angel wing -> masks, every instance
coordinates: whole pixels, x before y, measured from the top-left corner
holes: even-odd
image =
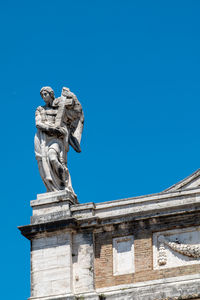
[[[76,96],[67,88],[63,87],[61,96],[66,102],[66,108],[67,124],[68,122],[70,128],[69,143],[73,148],[76,152],[81,152],[81,148],[80,145],[82,134],[84,122],[84,116],[83,112],[82,107]]]

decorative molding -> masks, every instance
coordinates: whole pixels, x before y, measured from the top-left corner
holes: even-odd
[[[189,227],[180,229],[176,229],[159,232],[155,232],[153,235],[153,263],[154,269],[172,268],[177,267],[190,265],[195,264],[200,264],[200,227],[198,226],[196,227]]]
[[[199,245],[183,244],[178,241],[174,242],[172,242],[167,239],[162,234],[158,239],[162,246],[164,244],[168,245],[172,250],[173,250],[183,255],[184,255],[195,258],[199,258],[200,256],[200,247]]]
[[[158,255],[158,264],[161,266],[166,264],[167,262],[167,257],[166,250],[164,244],[165,243],[161,243],[159,248]]]

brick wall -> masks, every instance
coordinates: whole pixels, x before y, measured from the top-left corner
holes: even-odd
[[[150,219],[141,221],[125,223],[120,225],[115,225],[111,227],[107,227],[100,231],[95,233],[95,282],[96,288],[99,288],[117,285],[134,283],[144,281],[180,276],[200,273],[200,264],[190,265],[173,268],[158,270],[153,270],[153,256],[152,237],[153,233],[157,231],[168,230],[178,228],[183,228],[191,226],[200,226],[200,221],[199,214],[193,214],[181,215],[176,215],[172,217],[161,217],[154,219]],[[128,235],[134,235],[135,267],[135,273],[115,276],[113,276],[113,255],[112,242],[115,237],[127,236]]]

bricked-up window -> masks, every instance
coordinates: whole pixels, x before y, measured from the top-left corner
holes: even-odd
[[[134,237],[132,236],[123,236],[125,237],[114,238],[113,241],[113,275],[120,275],[134,273],[135,270],[134,265]]]

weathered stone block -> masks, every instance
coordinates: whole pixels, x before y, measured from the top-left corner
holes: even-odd
[[[93,241],[93,237],[92,233],[86,233],[84,234],[74,234],[73,237],[73,254],[72,252],[73,258],[73,274],[74,292],[77,293],[92,291],[94,290],[94,260]]]
[[[62,294],[71,293],[72,289],[72,269],[71,238],[71,234],[66,232],[62,234],[47,235],[43,237],[34,239],[32,241],[31,263],[31,267],[32,297],[38,296],[43,297],[51,295],[58,295]]]

